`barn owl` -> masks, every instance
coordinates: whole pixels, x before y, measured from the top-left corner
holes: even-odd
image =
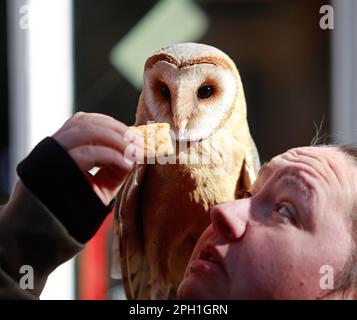
[[[129,299],[174,299],[195,243],[203,231],[210,223],[209,212],[213,205],[239,198],[255,179],[259,166],[259,160],[255,145],[250,134],[246,116],[246,104],[242,85],[238,71],[234,63],[225,53],[211,46],[194,43],[186,43],[169,46],[156,52],[147,59],[144,70],[144,85],[139,99],[135,126],[144,125],[149,121],[169,124],[172,130],[176,149],[174,162],[137,165],[125,181],[117,198],[116,215],[117,236],[120,264],[125,291]],[[183,143],[186,148],[179,148]]]

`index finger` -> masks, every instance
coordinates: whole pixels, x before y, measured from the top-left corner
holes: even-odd
[[[92,113],[78,112],[71,117],[57,132],[58,133],[69,128],[83,124],[84,125],[90,123],[94,125],[109,128],[121,134],[124,134],[128,128],[128,126],[112,117],[104,114],[96,113]]]

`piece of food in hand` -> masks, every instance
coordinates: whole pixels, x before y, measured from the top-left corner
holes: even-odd
[[[149,158],[153,157],[166,156],[174,153],[174,150],[170,133],[170,125],[167,123],[152,123],[152,124],[137,126],[138,127],[132,126],[128,128],[134,133],[138,134],[144,137],[144,153],[145,157]]]

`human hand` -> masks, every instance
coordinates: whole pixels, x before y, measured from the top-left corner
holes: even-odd
[[[86,177],[95,192],[105,205],[109,205],[117,193],[125,177],[133,167],[135,160],[144,158],[143,147],[143,138],[127,131],[128,127],[124,124],[107,115],[92,113],[79,112],[73,116],[52,136],[69,154]],[[93,176],[87,172],[94,167],[98,167],[101,169]]]

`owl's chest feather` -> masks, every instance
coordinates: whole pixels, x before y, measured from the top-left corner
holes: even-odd
[[[238,166],[229,174],[223,170],[217,170],[209,166],[199,166],[171,165],[157,165],[149,166],[146,172],[142,195],[142,209],[145,227],[152,234],[157,232],[162,234],[167,226],[170,226],[170,232],[174,230],[179,234],[189,234],[191,229],[196,231],[209,225],[209,210],[216,204],[233,200],[235,197],[237,183],[240,173],[240,166]],[[174,224],[175,228],[171,228]]]

